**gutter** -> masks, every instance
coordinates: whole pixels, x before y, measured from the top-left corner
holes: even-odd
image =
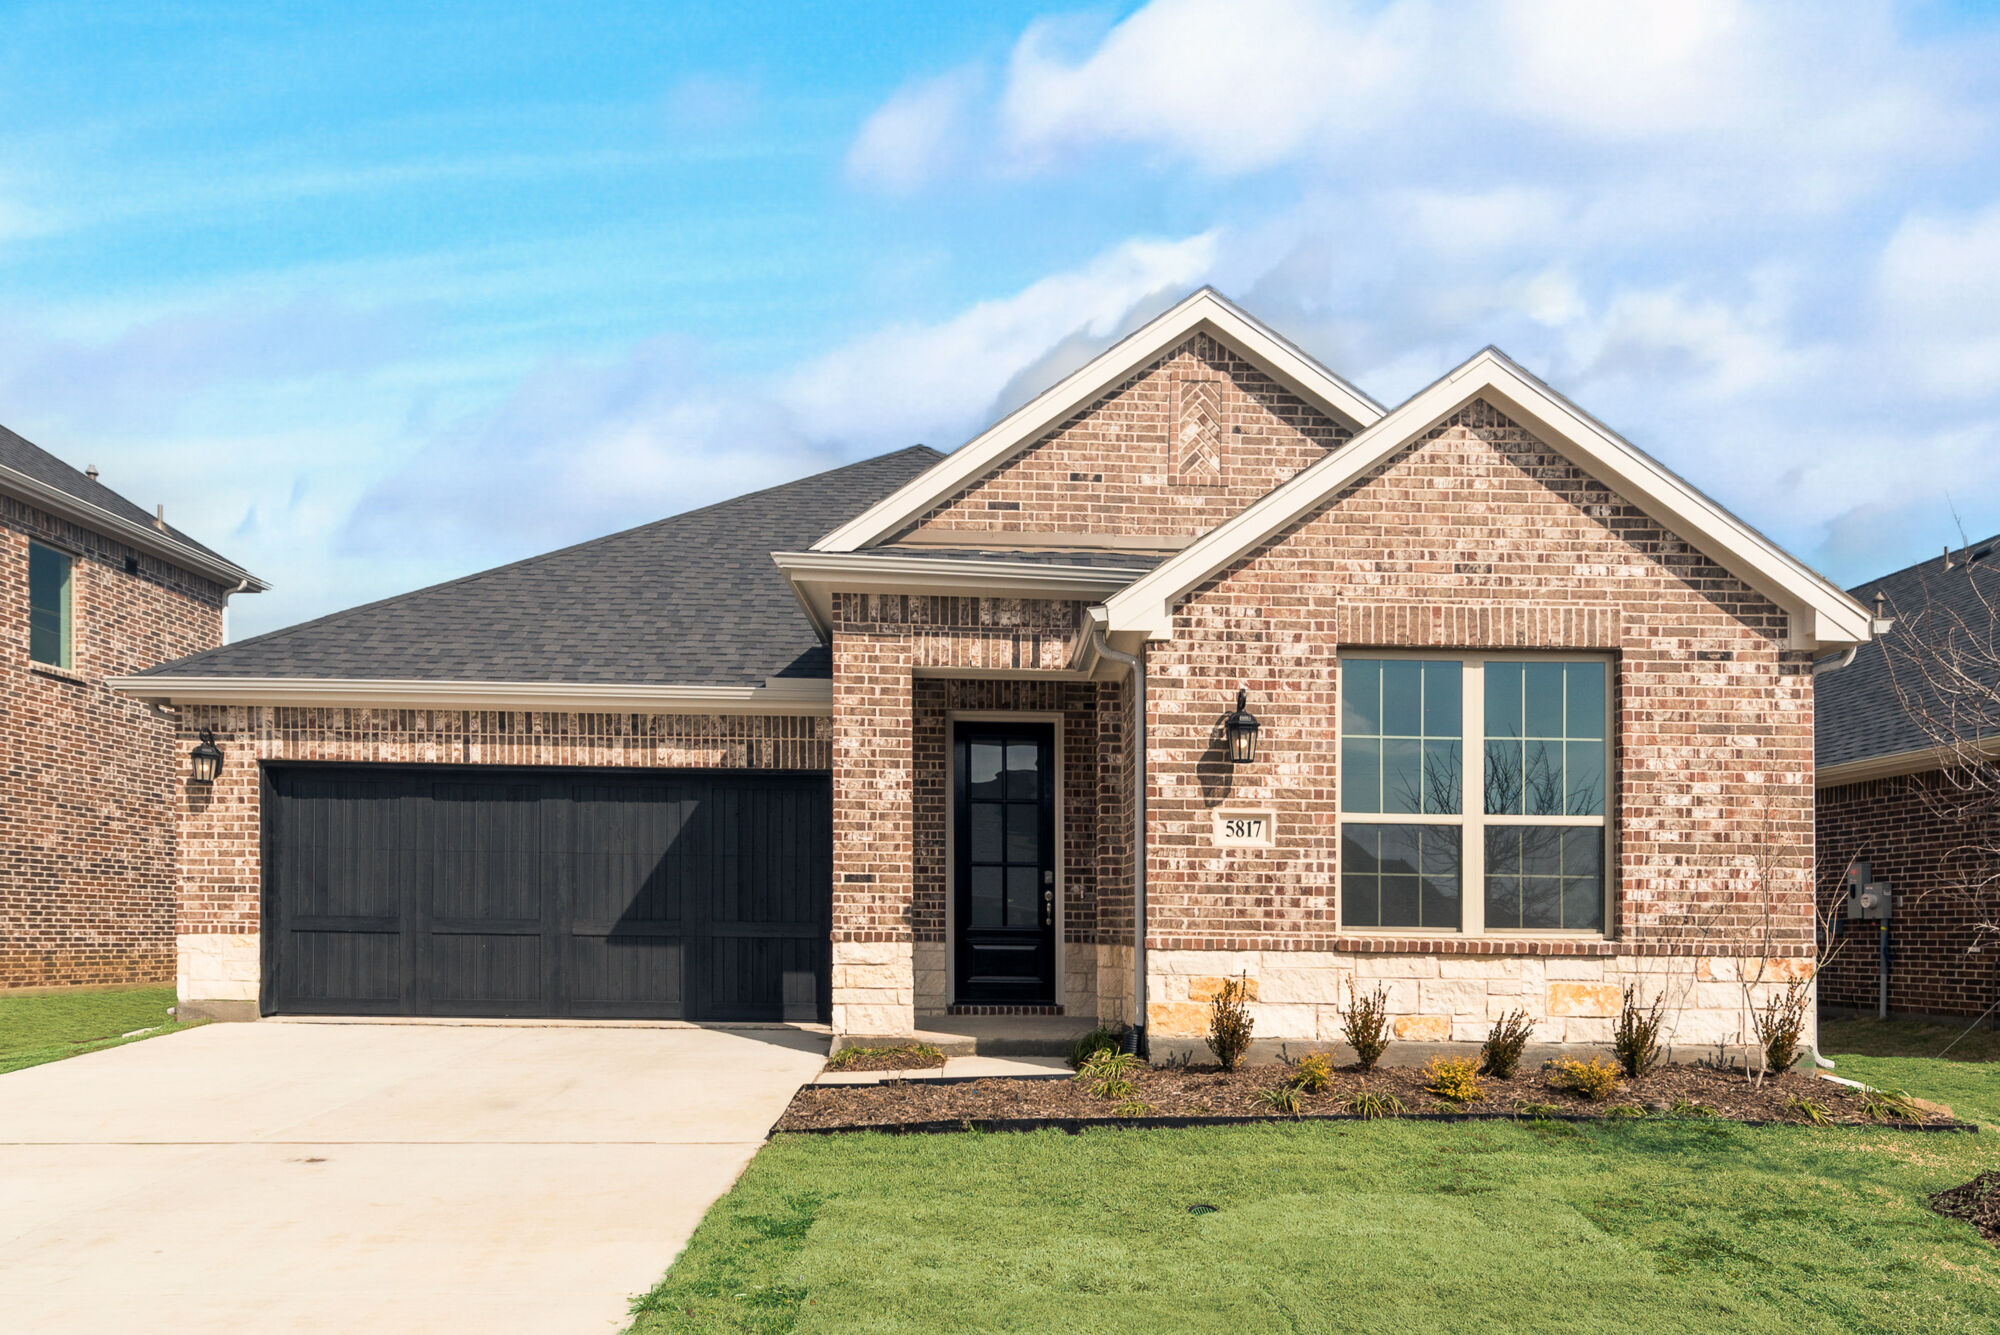
[[[1147,856],[1147,815],[1146,800],[1148,776],[1146,738],[1147,699],[1145,667],[1141,658],[1113,648],[1105,639],[1104,630],[1108,618],[1102,606],[1089,609],[1091,624],[1089,639],[1093,656],[1128,666],[1134,685],[1134,803],[1133,894],[1134,898],[1133,1015],[1129,1049],[1142,1058],[1148,1057],[1146,932],[1147,916],[1146,878]]]
[[[0,487],[33,505],[226,586],[234,586],[231,592],[263,592],[270,586],[231,562],[201,551],[151,525],[136,522],[78,498],[15,469],[0,465]]]

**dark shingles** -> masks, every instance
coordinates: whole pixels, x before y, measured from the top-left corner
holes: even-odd
[[[757,685],[772,676],[826,677],[831,663],[770,553],[805,547],[911,480],[943,456],[920,445],[533,558],[290,627],[154,668],[148,676],[723,685]]]
[[[1877,591],[1884,594],[1884,612],[1896,623],[1885,635],[1861,646],[1849,667],[1821,673],[1815,681],[1816,757],[1819,767],[1904,753],[1933,745],[1934,739],[1908,708],[1897,688],[1899,683],[1921,710],[1921,685],[1911,659],[1911,619],[1928,610],[1990,632],[1989,607],[2000,606],[2000,537],[1953,554],[1954,568],[1946,572],[1942,555],[1851,589],[1849,593],[1872,611]],[[1969,557],[1983,550],[1990,553],[1966,564]]]
[[[74,499],[96,507],[122,519],[149,526],[154,525],[156,516],[7,428],[0,425],[0,464],[57,490]],[[169,524],[163,531],[166,535],[220,561],[228,560]]]

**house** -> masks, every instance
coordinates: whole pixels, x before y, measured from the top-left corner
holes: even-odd
[[[1670,994],[1681,1043],[1741,1042],[1747,1005],[1812,968],[1812,661],[1869,639],[1872,614],[1492,348],[1388,410],[1212,291],[1200,290],[950,454],[905,451],[133,675],[119,689],[179,711],[183,747],[209,731],[226,757],[216,782],[181,798],[181,990],[213,1013],[313,1011],[823,1019],[847,1039],[907,1034],[972,1014],[1140,1025],[1155,1053],[1200,1046],[1207,999],[1227,976],[1248,975],[1260,1039],[1327,1042],[1351,988],[1383,988],[1401,1038],[1467,1042],[1518,1005],[1557,1043],[1603,1042],[1627,982]]]
[[[1993,738],[2000,725],[2000,536],[1883,576],[1850,591],[1864,605],[1881,604],[1891,623],[1844,668],[1819,677],[1820,708],[1816,719],[1820,896],[1828,957],[1820,977],[1821,1012],[1957,1020],[2000,1014],[2000,866],[2000,777]],[[1888,886],[1887,921],[1847,916],[1847,871],[1865,862],[1870,882]]]
[[[0,598],[5,598],[4,671],[0,671],[0,989],[164,981],[174,979],[176,794],[183,770],[172,724],[106,687],[106,680],[222,643],[227,598],[266,587],[242,569],[99,482],[95,467],[81,473],[13,432],[0,427]]]

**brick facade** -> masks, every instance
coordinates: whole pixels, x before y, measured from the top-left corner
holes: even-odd
[[[2000,923],[2000,889],[1990,884],[1991,863],[1975,849],[1995,847],[1994,834],[1967,828],[1965,818],[1952,807],[1942,775],[1934,771],[1821,789],[1817,811],[1822,921],[1831,924],[1830,956],[1820,978],[1820,1004],[1831,1012],[1877,1013],[1879,935],[1874,922],[1846,923],[1844,873],[1854,858],[1869,860],[1873,877],[1893,885],[1889,998],[1891,1015],[1973,1018],[2000,1004],[2000,937],[1977,930],[1980,923]]]
[[[915,527],[932,533],[1007,530],[1183,537],[1207,531],[1320,458],[1350,436],[1347,430],[1283,388],[1238,353],[1206,335],[1196,335],[1130,377],[993,472],[928,512]]]
[[[209,792],[182,783],[177,794],[180,824],[176,941],[183,1000],[246,1002],[256,1000],[259,977],[258,936],[261,913],[261,792],[258,762],[273,761],[661,768],[825,770],[832,764],[831,729],[826,718],[752,715],[645,715],[501,711],[199,706],[182,710],[180,750],[191,746],[203,727],[212,729],[225,754],[224,768]]]
[[[173,795],[182,761],[170,726],[138,703],[107,691],[102,682],[221,643],[223,587],[12,498],[0,497],[0,650],[0,881],[0,988],[169,981],[174,976]],[[72,669],[31,663],[28,639],[28,558],[31,539],[72,554]]]

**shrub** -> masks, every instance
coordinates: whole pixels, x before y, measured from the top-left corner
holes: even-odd
[[[1382,1094],[1364,1089],[1351,1094],[1345,1102],[1347,1111],[1363,1120],[1370,1120],[1401,1116],[1406,1110],[1405,1105],[1394,1094]]]
[[[1479,1084],[1474,1058],[1432,1057],[1423,1069],[1426,1091],[1456,1104],[1484,1099],[1484,1094]]]
[[[1121,1118],[1141,1118],[1155,1115],[1157,1110],[1151,1105],[1141,1100],[1129,1099],[1114,1107],[1114,1115]]]
[[[1644,1076],[1658,1061],[1661,1052],[1657,1040],[1663,1022],[1664,992],[1647,1009],[1638,1006],[1636,985],[1627,985],[1624,990],[1622,1008],[1613,1034],[1613,1045],[1619,1066],[1627,1078],[1636,1080]]]
[[[1802,1096],[1794,1096],[1784,1100],[1783,1111],[1790,1117],[1813,1125],[1822,1126],[1833,1124],[1829,1109],[1823,1104]]]
[[[1765,1008],[1753,1014],[1753,1025],[1759,1042],[1763,1049],[1768,1070],[1775,1073],[1789,1070],[1801,1053],[1810,985],[1809,980],[1793,980],[1783,993],[1770,999]]]
[[[1563,1059],[1550,1064],[1548,1081],[1551,1086],[1593,1102],[1601,1100],[1621,1087],[1620,1068],[1598,1057],[1586,1061]]]
[[[1525,1117],[1535,1119],[1557,1117],[1565,1114],[1565,1110],[1557,1105],[1541,1102],[1524,1102],[1517,1105],[1515,1110],[1517,1117]]]
[[[1298,1116],[1302,1110],[1302,1102],[1298,1090],[1289,1085],[1281,1085],[1259,1091],[1256,1097],[1259,1103],[1274,1112],[1290,1116]]]
[[[1479,1060],[1478,1073],[1510,1081],[1516,1072],[1525,1047],[1535,1028],[1524,1009],[1517,1008],[1494,1023],[1483,1045]]]
[[[1074,1082],[1083,1086],[1092,1096],[1102,1099],[1131,1099],[1137,1090],[1130,1078],[1141,1066],[1139,1059],[1131,1054],[1114,1051],[1099,1051],[1088,1058],[1073,1078]]]
[[[1602,1111],[1601,1116],[1608,1119],[1624,1119],[1643,1118],[1646,1114],[1644,1109],[1637,1105],[1627,1103],[1607,1106]]]
[[[1908,1122],[1921,1120],[1921,1113],[1913,1098],[1905,1092],[1869,1089],[1862,1092],[1863,1112],[1872,1120],[1882,1122]]]
[[[1311,1052],[1303,1056],[1294,1067],[1290,1080],[1291,1086],[1308,1093],[1322,1093],[1330,1086],[1333,1070],[1331,1057],[1323,1052]]]
[[[1356,1053],[1361,1071],[1373,1069],[1389,1044],[1386,990],[1379,986],[1368,996],[1360,996],[1349,982],[1350,1003],[1342,1015],[1343,1034]]]
[[[1101,1051],[1117,1052],[1122,1050],[1122,1042],[1125,1032],[1122,1026],[1114,1028],[1100,1025],[1078,1039],[1072,1048],[1069,1059],[1072,1069],[1080,1070],[1090,1057]]]
[[[1668,1115],[1678,1118],[1691,1119],[1711,1119],[1717,1116],[1717,1111],[1712,1105],[1690,1100],[1683,1096],[1677,1098],[1668,1110]]]
[[[1248,1011],[1248,979],[1225,979],[1210,1005],[1207,1043],[1224,1072],[1235,1070],[1248,1050],[1254,1025]]]

